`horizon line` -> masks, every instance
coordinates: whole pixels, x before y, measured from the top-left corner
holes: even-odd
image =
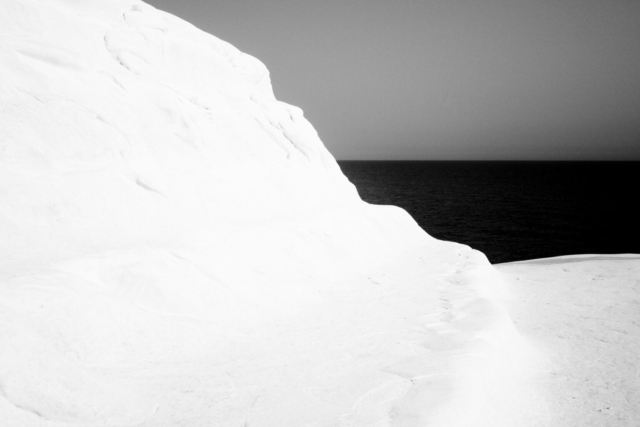
[[[373,162],[377,161],[384,162],[382,161],[391,162],[586,162],[608,162],[612,163],[617,162],[640,162],[640,159],[601,159],[603,160],[595,159],[339,159],[335,158],[336,162],[349,161],[353,162],[358,161],[366,161]]]

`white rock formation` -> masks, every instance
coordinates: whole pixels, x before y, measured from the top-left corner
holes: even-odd
[[[507,298],[503,281],[481,253],[462,245],[431,239],[402,209],[363,204],[299,109],[274,99],[266,68],[257,60],[173,16],[136,0],[0,0],[0,426],[390,426],[538,426],[546,404],[534,381],[543,360],[518,334],[499,300]]]
[[[544,387],[547,402],[546,413],[540,413],[540,425],[565,426],[633,427],[640,424],[640,362],[637,355],[640,344],[640,254],[622,254],[618,255],[577,255],[502,264],[496,266],[511,288],[511,295],[501,301],[508,311],[520,332],[544,351],[547,362],[546,369],[539,379]]]

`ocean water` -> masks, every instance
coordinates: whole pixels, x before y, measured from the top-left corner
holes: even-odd
[[[389,204],[399,206],[408,211],[423,229],[436,238],[466,244],[485,253],[492,263],[497,263],[573,254],[587,254],[640,253],[640,162],[474,162],[440,161],[339,161],[342,171],[357,188],[362,199],[372,204]]]

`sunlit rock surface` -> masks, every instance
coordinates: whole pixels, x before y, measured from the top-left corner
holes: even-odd
[[[257,60],[185,22],[141,2],[125,0],[0,0],[0,426],[103,426],[513,426],[550,425],[549,394],[539,380],[549,373],[548,355],[520,336],[504,307],[513,300],[512,289],[481,253],[462,245],[431,239],[402,209],[364,204],[299,109],[274,99],[267,69]]]
[[[495,266],[508,283],[511,293],[502,301],[520,333],[542,350],[547,358],[547,369],[539,379],[543,385],[549,404],[543,425],[564,426],[635,426],[640,424],[640,364],[638,356],[640,345],[640,254],[622,254],[618,255],[577,255],[502,264]]]

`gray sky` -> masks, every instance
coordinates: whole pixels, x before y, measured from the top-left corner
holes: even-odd
[[[593,160],[640,160],[640,1],[634,0],[175,0],[147,0],[151,5],[179,16],[263,61],[269,68],[276,98],[301,107],[318,131],[323,142],[337,159],[496,160],[506,159]]]

